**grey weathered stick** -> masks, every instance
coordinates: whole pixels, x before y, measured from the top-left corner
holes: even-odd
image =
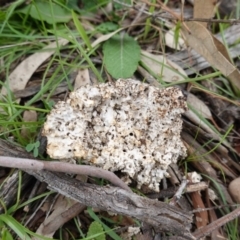
[[[87,175],[89,176],[101,178],[105,179],[117,186],[131,192],[131,189],[120,179],[113,173],[109,171],[99,168],[93,166],[83,165],[76,165],[68,163],[53,161],[49,162],[47,161],[43,161],[32,159],[24,158],[12,157],[4,156],[0,156],[0,166],[13,168],[26,169],[38,171],[41,170],[47,170],[57,172],[61,172],[73,174]]]
[[[46,171],[30,171],[29,169],[28,173],[36,177],[39,181],[43,181],[48,184],[48,188],[68,197],[76,200],[87,206],[95,207],[99,209],[133,217],[150,225],[157,229],[154,230],[174,233],[175,235],[184,237],[184,239],[195,239],[190,232],[192,218],[191,214],[184,211],[174,206],[170,206],[169,204],[155,200],[149,199],[127,191],[123,189],[109,186],[101,186],[85,183],[81,183],[77,180],[64,175]]]
[[[85,205],[96,207],[103,210],[134,217],[141,221],[146,222],[155,228],[156,231],[172,232],[177,237],[174,239],[195,239],[190,232],[190,230],[192,219],[192,215],[166,203],[141,197],[128,191],[115,187],[108,186],[104,187],[98,186],[91,184],[82,183],[77,180],[63,174],[55,173],[43,170],[39,171],[29,170],[24,169],[24,171],[38,179],[39,181],[47,183],[49,188],[65,196],[72,198]],[[30,154],[28,153],[22,148],[4,140],[0,139],[0,156],[11,156],[15,157],[19,156],[23,158],[31,158]],[[2,193],[2,189],[0,189],[0,195],[3,200],[7,194]],[[10,196],[15,199],[15,194]]]

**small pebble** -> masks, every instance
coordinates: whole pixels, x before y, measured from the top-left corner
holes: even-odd
[[[228,189],[230,194],[231,194],[232,197],[235,202],[240,203],[240,177],[239,177],[235,179],[229,184],[229,185]]]

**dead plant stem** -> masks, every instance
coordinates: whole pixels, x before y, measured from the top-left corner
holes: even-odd
[[[50,162],[46,161],[42,161],[33,159],[13,157],[4,156],[0,156],[0,166],[14,168],[36,170],[34,171],[45,170],[56,172],[61,172],[73,174],[87,175],[92,177],[96,177],[105,179],[109,181],[113,184],[119,187],[131,192],[131,189],[120,179],[113,173],[109,171],[97,167],[86,165],[77,165],[69,163],[53,161]]]

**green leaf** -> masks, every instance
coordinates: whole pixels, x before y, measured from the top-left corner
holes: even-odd
[[[119,26],[116,24],[112,22],[104,22],[94,28],[98,31],[99,31],[104,34],[112,32],[118,29]]]
[[[88,213],[92,219],[101,224],[104,229],[107,235],[108,234],[112,239],[117,240],[122,240],[122,238],[117,235],[114,231],[114,229],[109,228],[107,225],[102,222],[99,218],[93,211],[91,207],[88,207],[87,209]]]
[[[36,158],[38,156],[39,152],[37,147],[36,146],[34,147],[33,156]]]
[[[92,222],[88,230],[87,237],[90,239],[91,238],[95,240],[105,240],[106,238],[102,225],[100,223],[96,221]]]
[[[33,151],[34,158],[35,157],[37,157],[39,153],[38,149],[40,145],[40,141],[37,141],[33,143],[29,143],[25,148],[27,152],[29,152]]]
[[[50,1],[43,1],[39,0],[35,2],[33,2],[22,9],[21,8],[18,12],[25,14],[30,14],[31,17],[38,20],[43,21],[44,21],[50,24],[59,23],[64,23],[68,22],[71,18],[71,12],[68,10]]]
[[[67,0],[66,4],[69,9],[74,10],[78,12],[80,11],[79,4],[78,5],[79,0]]]
[[[31,152],[35,147],[35,143],[29,143],[25,148],[27,152]]]
[[[103,46],[104,62],[109,73],[115,78],[126,78],[131,77],[136,70],[138,65],[138,63],[140,60],[140,48],[138,44],[133,38],[126,34],[122,35],[119,35],[119,34],[114,36],[103,44]]]
[[[93,12],[97,10],[102,6],[107,5],[105,4],[109,3],[109,0],[90,0],[92,1],[86,0],[80,0],[82,1],[76,0],[69,0],[66,2],[67,6],[67,7],[80,13],[86,13],[90,11]]]
[[[40,141],[36,141],[35,144],[35,148],[38,148],[40,145]]]
[[[9,229],[3,228],[1,233],[0,236],[2,240],[13,240],[13,238],[11,234],[8,230]]]
[[[0,20],[3,21],[6,19],[6,12],[0,10]]]

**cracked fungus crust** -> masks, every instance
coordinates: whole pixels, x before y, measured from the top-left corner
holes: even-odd
[[[151,190],[159,191],[159,183],[163,177],[168,175],[166,170],[171,163],[176,163],[177,160],[186,156],[186,150],[181,140],[180,133],[182,129],[182,124],[181,115],[187,108],[182,92],[177,88],[173,87],[165,89],[161,89],[130,79],[120,79],[114,83],[107,83],[96,86],[87,85],[80,88],[76,91],[71,93],[69,99],[65,102],[58,102],[47,118],[43,131],[43,135],[47,137],[48,141],[47,151],[51,158],[58,159],[83,159],[85,163],[98,166],[111,171],[115,171],[119,170],[124,173],[131,179],[136,179],[139,188],[143,185],[148,186]]]

